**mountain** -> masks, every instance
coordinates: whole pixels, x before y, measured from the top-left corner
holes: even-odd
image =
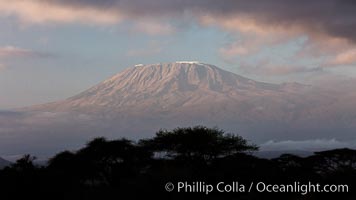
[[[355,117],[356,107],[352,102],[353,96],[343,96],[337,93],[318,89],[314,87],[297,83],[291,83],[273,84],[256,81],[221,69],[213,65],[197,62],[176,62],[170,63],[132,66],[95,86],[79,94],[64,100],[20,109],[10,112],[0,112],[0,150],[10,149],[15,150],[7,153],[27,151],[31,149],[36,152],[44,151],[51,152],[78,147],[85,141],[93,137],[102,136],[111,138],[124,137],[139,139],[152,136],[160,128],[170,129],[181,126],[205,125],[211,127],[215,126],[239,134],[252,141],[258,143],[273,140],[300,140],[325,138],[346,140],[353,138],[353,134],[356,129]]]
[[[102,109],[115,112],[129,110],[154,110],[159,111],[181,107],[188,107],[211,102],[211,100],[218,101],[227,101],[239,99],[245,92],[254,93],[262,93],[265,91],[278,91],[279,85],[257,82],[223,70],[211,65],[194,62],[178,62],[173,63],[148,65],[138,65],[129,68],[92,88],[66,100],[39,106],[35,108],[41,110],[64,111],[77,111],[86,112],[91,111],[95,112],[103,110]]]
[[[307,110],[301,110],[300,106],[311,108],[315,105],[309,105],[304,96],[299,95],[301,91],[306,91],[310,88],[305,85],[294,83],[272,84],[255,81],[221,69],[212,65],[196,62],[176,62],[172,63],[133,66],[87,90],[77,95],[62,101],[31,107],[27,110],[31,111],[56,113],[61,112],[73,112],[95,116],[101,116],[110,120],[127,120],[134,121],[141,118],[146,120],[138,120],[143,123],[138,126],[144,127],[147,120],[156,121],[154,120],[165,121],[162,127],[173,122],[183,126],[187,122],[193,122],[199,124],[218,125],[222,124],[230,128],[232,124],[236,125],[240,123],[253,125],[256,121],[265,122],[275,121],[282,123],[295,120]]]
[[[115,115],[125,113],[140,113],[149,112],[158,113],[177,112],[194,109],[200,109],[204,112],[216,112],[216,108],[226,110],[227,107],[234,106],[234,111],[239,112],[244,112],[241,109],[255,110],[261,113],[266,108],[262,106],[266,102],[254,103],[254,101],[276,101],[278,104],[282,99],[277,97],[286,93],[292,94],[296,91],[307,88],[307,86],[295,83],[273,84],[258,82],[229,72],[212,65],[195,62],[178,62],[173,63],[146,65],[138,65],[131,67],[93,87],[77,95],[62,101],[31,107],[28,110],[35,111],[66,112],[76,112],[96,114],[101,113]]]
[[[161,127],[187,124],[186,122],[193,122],[197,124],[219,125],[244,123],[248,122],[253,123],[259,120],[281,120],[285,121],[294,119],[303,113],[295,105],[304,101],[304,97],[298,96],[300,90],[308,90],[307,86],[295,83],[273,84],[255,81],[221,69],[212,65],[196,62],[177,62],[171,63],[133,66],[87,90],[77,95],[62,101],[30,107],[30,111],[55,113],[62,112],[74,112],[97,117],[101,116],[107,120],[128,121],[138,121],[142,124],[134,125],[145,127],[145,121],[164,121]],[[156,124],[155,129],[161,128]]]
[[[4,159],[0,157],[0,169],[2,169],[7,166],[11,165],[11,162]]]

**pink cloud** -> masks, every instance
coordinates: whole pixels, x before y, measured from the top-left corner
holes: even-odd
[[[6,46],[4,47],[0,47],[0,57],[16,57],[31,56],[36,54],[36,53],[28,49],[19,48],[19,47],[10,46]]]
[[[327,65],[335,66],[340,65],[356,65],[356,49],[349,49],[351,50],[347,50],[336,55],[327,62]]]
[[[78,9],[77,8],[51,2],[40,1],[36,0],[12,0],[10,1],[0,1],[0,9],[1,15],[11,16],[15,16],[19,18],[22,22],[40,24],[57,22],[58,23],[63,23],[78,22],[90,24],[94,23],[101,24],[113,24],[118,22],[122,18],[118,12],[111,10],[102,10],[91,7],[85,7]]]
[[[347,65],[352,65],[356,64],[356,55],[355,44],[344,38],[337,37],[328,34],[315,28],[299,24],[270,24],[265,21],[258,18],[241,15],[232,16],[214,17],[206,15],[200,18],[200,23],[205,26],[215,26],[229,32],[233,35],[236,34],[235,40],[219,49],[219,54],[226,62],[238,64],[246,71],[250,73],[273,75],[280,75],[315,72],[321,71],[325,67],[341,67]],[[247,57],[255,55],[264,47],[271,47],[285,43],[294,40],[299,37],[307,37],[307,39],[302,45],[300,51],[295,54],[295,56],[289,58],[291,64],[283,66],[277,63],[273,63],[273,60],[259,62],[265,63],[257,67],[250,65],[243,61]],[[311,68],[303,66],[293,66],[299,59],[312,58],[319,58],[324,61],[320,62],[320,66]]]
[[[49,2],[37,0],[28,0],[24,1],[20,0],[14,0],[10,1],[0,1],[0,16],[16,16],[20,21],[26,25],[39,24],[44,25],[56,23],[57,24],[74,23],[78,23],[90,25],[115,25],[125,20],[128,20],[134,23],[133,31],[141,32],[152,35],[166,35],[174,32],[175,28],[168,23],[161,23],[160,20],[154,19],[149,20],[141,17],[136,18],[132,17],[133,13],[130,13],[117,7],[110,8],[108,7],[82,6],[76,6],[64,4],[57,1],[51,1]]]
[[[151,35],[167,35],[172,34],[176,31],[174,27],[168,23],[164,23],[159,21],[153,20],[141,20],[137,22],[136,22],[132,30],[132,31],[137,32],[142,32]]]
[[[244,62],[243,61],[240,65],[240,69],[244,72],[250,74],[264,75],[273,76],[282,76],[294,74],[313,73],[320,72],[324,71],[322,67],[308,66],[301,66],[293,63],[287,65],[283,65],[279,63],[274,63],[273,61],[269,60],[262,60],[256,64],[252,64]]]

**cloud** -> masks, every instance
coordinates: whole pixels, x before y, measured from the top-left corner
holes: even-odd
[[[50,1],[42,0],[30,0],[24,1],[20,0],[6,1],[0,0],[0,16],[13,16],[17,18],[22,22],[26,24],[50,24],[57,23],[61,24],[70,23],[78,23],[90,25],[113,25],[118,24],[124,20],[133,22],[134,23],[132,31],[143,32],[152,35],[164,35],[173,33],[176,29],[168,23],[164,23],[156,19],[142,18],[140,12],[136,13],[132,10],[127,12],[125,6],[118,6],[119,1],[95,1],[91,0],[87,1],[62,1],[54,0]]]
[[[322,72],[323,68],[353,65],[356,63],[355,55],[356,29],[356,19],[355,14],[350,11],[356,9],[356,3],[349,1],[342,2],[340,1],[306,1],[298,2],[297,6],[295,2],[287,1],[270,0],[256,3],[256,1],[245,2],[241,8],[246,8],[246,11],[240,10],[235,13],[227,13],[214,16],[210,15],[205,15],[200,18],[201,23],[208,26],[216,26],[233,33],[237,33],[237,39],[230,44],[219,49],[220,56],[227,62],[240,65],[242,69],[251,73],[270,75],[280,75]],[[300,37],[306,37],[306,39],[302,44],[298,44],[302,47],[294,56],[288,58],[289,63],[281,66],[277,59],[272,57],[270,60],[262,59],[256,56],[259,66],[246,62],[249,57],[260,53],[264,47],[272,47],[292,40],[296,40]],[[318,63],[310,62],[318,65],[310,67],[299,61],[307,59],[321,60]],[[236,1],[241,3],[244,1]]]
[[[3,46],[5,47],[0,47],[0,57],[15,57],[32,56],[37,54],[31,50],[21,48],[13,46]]]
[[[246,46],[241,44],[238,42],[233,42],[233,43],[219,49],[220,56],[221,54],[225,59],[229,59],[230,58],[238,55],[243,56],[248,55],[257,51],[259,50],[257,48],[247,47]]]
[[[252,0],[224,0],[217,2],[213,0],[148,0],[144,1],[138,0],[25,0],[27,1],[17,0],[8,1],[0,0],[0,11],[2,11],[2,15],[15,15],[22,20],[35,23],[56,22],[109,23],[116,23],[123,19],[141,19],[152,18],[156,19],[164,17],[174,19],[178,16],[189,15],[205,22],[205,24],[214,24],[219,25],[231,30],[237,29],[243,32],[253,32],[260,35],[263,34],[277,32],[296,32],[300,31],[319,34],[339,38],[343,38],[356,43],[356,19],[355,17],[356,3],[351,0],[340,1],[332,0],[297,1],[291,0],[270,0],[266,1]]]
[[[29,57],[46,57],[51,56],[50,54],[46,53],[39,52],[32,50],[14,46],[2,46],[4,47],[0,47],[0,58],[10,58]]]
[[[22,21],[28,23],[42,24],[55,22],[66,23],[78,22],[88,24],[94,23],[107,24],[112,24],[117,23],[120,19],[120,14],[109,10],[99,9],[95,7],[91,6],[84,6],[80,8],[77,8],[66,4],[62,4],[56,1],[40,0],[14,0],[10,1],[0,0],[0,9],[1,15],[10,16],[14,16],[18,18]]]
[[[313,151],[317,151],[323,149],[327,149],[346,148],[344,147],[351,148],[356,148],[356,141],[341,141],[334,139],[314,139],[312,140],[302,140],[296,141],[292,140],[278,141],[268,141],[260,145],[261,151],[277,151],[294,150]]]
[[[20,58],[43,58],[52,57],[53,55],[46,53],[36,51],[29,49],[18,47],[9,45],[7,46],[0,46],[0,62],[1,60],[0,67],[0,71],[5,69],[8,68],[9,64],[9,63],[5,61],[14,61],[19,59]]]
[[[242,70],[246,73],[263,75],[276,76],[281,76],[293,74],[314,73],[316,73],[323,72],[323,68],[318,66],[314,67],[298,66],[300,65],[295,66],[291,65],[287,65],[281,66],[270,63],[271,64],[253,66],[250,64],[240,66],[241,70]]]
[[[327,66],[331,66],[348,65],[356,65],[356,48],[352,49],[350,49],[342,52],[338,54],[329,60],[324,64]]]
[[[279,0],[223,0],[219,1],[209,0],[110,0],[16,0],[10,1],[0,0],[0,15],[14,17],[25,23],[34,24],[73,23],[103,25],[116,25],[122,22],[129,22],[134,24],[131,31],[141,32],[152,35],[162,35],[171,34],[182,28],[181,23],[197,23],[203,27],[210,26],[217,27],[234,35],[236,40],[232,44],[221,48],[219,52],[221,56],[234,60],[234,56],[246,56],[258,53],[263,46],[269,46],[283,43],[304,36],[308,38],[297,56],[304,57],[315,57],[326,58],[319,67],[333,67],[354,64],[354,51],[356,43],[356,2],[352,0],[319,0],[309,1]],[[293,69],[289,72],[310,71],[302,68],[297,70]],[[297,57],[290,62],[298,61]],[[274,71],[278,73],[282,69]]]
[[[134,24],[134,26],[132,29],[133,32],[145,33],[151,35],[168,35],[173,33],[176,31],[174,27],[168,23],[159,23],[155,21],[151,21],[143,20]]]

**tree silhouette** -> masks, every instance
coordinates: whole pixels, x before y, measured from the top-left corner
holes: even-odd
[[[35,165],[34,165],[33,161],[37,159],[37,158],[28,154],[25,155],[14,163],[12,166],[13,169],[20,171],[28,171],[33,170],[35,169]]]
[[[355,171],[356,169],[356,150],[353,150],[345,148],[343,149],[337,149],[319,152],[316,152],[314,156],[309,157],[309,161],[313,164],[315,169],[318,173],[325,174],[329,173],[342,172]]]
[[[140,144],[157,153],[162,153],[171,158],[178,159],[186,159],[190,160],[195,159],[199,159],[209,161],[219,157],[223,157],[246,151],[254,151],[258,149],[258,147],[254,145],[248,144],[246,140],[237,135],[227,134],[222,130],[215,128],[209,128],[201,126],[197,126],[192,128],[177,128],[171,131],[163,130],[158,131],[153,139],[141,140]]]
[[[108,141],[104,138],[96,138],[89,142],[85,145],[87,146],[74,153],[66,151],[58,154],[49,161],[49,168],[56,171],[62,175],[70,175],[70,179],[76,178],[83,183],[90,186],[120,185],[122,181],[138,172],[141,165],[144,165],[147,161],[151,159],[152,154],[139,146],[135,145],[131,140],[124,139]]]
[[[249,143],[239,135],[229,134],[216,128],[208,128],[201,126],[177,128],[170,131],[164,130],[158,131],[154,137],[136,142],[126,139],[108,140],[104,138],[96,138],[90,141],[82,148],[76,151],[62,151],[49,160],[48,166],[38,166],[34,164],[35,157],[26,155],[10,166],[0,170],[0,185],[3,199],[23,199],[43,197],[53,199],[110,199],[129,195],[130,198],[135,199],[145,194],[147,198],[165,195],[169,199],[180,199],[186,197],[206,198],[206,193],[187,193],[165,192],[164,185],[168,182],[176,183],[181,180],[189,183],[200,181],[213,184],[223,181],[230,184],[235,181],[246,184],[263,181],[268,184],[291,184],[297,181],[302,183],[339,184],[348,184],[351,192],[345,193],[335,193],[333,197],[340,199],[355,199],[356,195],[353,190],[356,186],[356,150],[346,149],[340,149],[318,152],[308,157],[301,157],[290,154],[284,154],[274,159],[259,158],[248,152],[259,149],[254,145]],[[329,199],[334,194],[328,193],[314,193],[303,196],[297,193],[262,193],[253,191],[242,193],[216,193],[209,194],[209,199],[282,199],[286,200],[295,199]]]

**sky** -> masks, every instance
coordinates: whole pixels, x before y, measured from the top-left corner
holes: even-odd
[[[348,79],[356,77],[356,2],[352,0],[234,0],[78,0],[0,0],[0,110],[26,106],[67,98],[90,87],[128,67],[138,64],[147,64],[185,60],[192,60],[215,65],[232,72],[261,81],[277,83],[284,82],[297,82],[316,84],[320,80],[327,83],[340,78]]]

